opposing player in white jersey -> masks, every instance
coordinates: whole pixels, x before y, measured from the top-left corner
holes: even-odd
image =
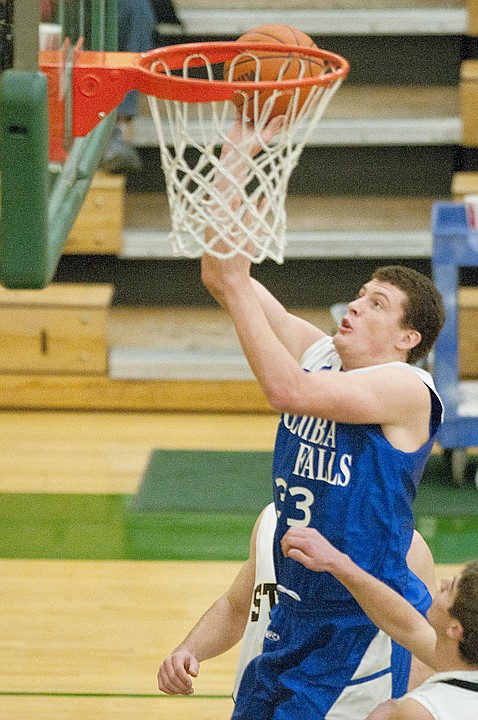
[[[240,653],[232,696],[235,700],[243,673],[249,662],[261,652],[264,639],[270,619],[270,611],[277,601],[277,587],[273,559],[273,539],[276,526],[276,514],[275,507],[272,502],[262,511],[257,529],[255,544],[255,573],[252,591],[250,595],[250,605],[247,622],[243,635]]]
[[[235,698],[245,667],[261,651],[270,616],[270,610],[276,604],[277,596],[272,546],[276,522],[275,506],[272,502],[263,510],[256,523],[251,538],[249,557],[230,588],[202,617],[183,641],[163,662],[158,673],[158,683],[160,690],[169,694],[191,694],[193,690],[193,678],[197,676],[201,662],[224,652],[232,647],[242,638],[241,648],[233,692]],[[428,547],[419,533],[415,532],[407,559],[410,567],[433,594],[435,590],[434,562]],[[409,665],[406,658],[395,653],[391,660],[393,681],[397,688],[395,696],[402,695],[407,686]],[[408,688],[417,686],[430,674],[430,670],[413,657]]]
[[[374,623],[438,672],[398,701],[390,701],[379,707],[369,716],[369,720],[476,720],[478,716],[478,561],[470,562],[457,577],[442,581],[440,589],[435,595],[425,619],[400,595],[355,564],[346,554],[340,552],[314,528],[292,528],[283,536],[282,545],[284,555],[313,571],[330,573],[348,589]]]

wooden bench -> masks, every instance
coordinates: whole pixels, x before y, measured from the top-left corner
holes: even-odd
[[[458,337],[459,337],[458,349],[460,370],[460,377],[464,379],[478,379],[478,335],[477,331],[478,325],[478,287],[461,287],[458,294],[459,306],[460,310],[459,317]]]
[[[229,318],[219,308],[129,308],[113,306],[108,312],[107,342],[108,346],[108,372],[88,373],[77,371],[40,372],[26,369],[22,364],[0,374],[0,408],[9,409],[99,410],[213,412],[272,412],[258,384],[253,378],[242,355]],[[478,294],[475,288],[462,288],[460,295],[460,373],[462,377],[476,377],[478,350],[475,329],[478,315]],[[298,311],[307,319],[330,333],[334,332],[335,324],[327,308]]]
[[[452,145],[459,142],[461,133],[459,91],[455,86],[392,86],[378,85],[356,86],[345,83],[335,95],[324,116],[308,139],[307,146],[418,145]],[[139,115],[133,120],[132,141],[136,147],[153,147],[159,144],[146,100],[142,96]],[[199,130],[192,122],[191,129],[193,137]]]
[[[461,64],[460,81],[460,98],[462,125],[462,144],[467,147],[478,147],[478,118],[477,114],[478,100],[478,60],[466,60]]]
[[[432,239],[430,229],[430,218],[433,201],[445,198],[417,197],[390,197],[322,196],[318,195],[302,196],[288,195],[286,202],[288,226],[286,258],[301,258],[394,257],[399,258],[408,257],[427,258],[431,256]],[[170,217],[166,195],[159,193],[136,193],[125,196],[125,225],[123,251],[122,256],[126,258],[169,258],[174,256],[174,250],[169,237]]]
[[[198,35],[224,35],[224,29],[233,36],[241,34],[250,28],[262,24],[275,22],[288,24],[304,29],[310,34],[339,35],[371,35],[458,34],[472,33],[477,13],[475,0],[449,0],[445,3],[425,0],[345,0],[335,5],[331,2],[317,9],[309,0],[238,0],[231,9],[215,0],[177,0],[176,9],[183,23],[185,34]],[[181,34],[181,29],[168,26],[167,32]]]
[[[107,374],[108,369],[107,335],[107,311],[112,299],[113,289],[111,285],[71,284],[52,284],[43,290],[8,290],[0,287],[0,307],[2,314],[2,324],[0,332],[0,373],[49,373]]]
[[[461,171],[463,172],[458,172],[453,175],[452,184],[452,197],[454,201],[462,202],[466,194],[478,194],[478,172],[468,171]]]

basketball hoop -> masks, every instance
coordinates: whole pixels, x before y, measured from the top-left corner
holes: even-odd
[[[286,232],[285,200],[289,178],[309,137],[348,71],[348,62],[341,57],[319,49],[290,47],[276,44],[198,43],[184,59],[180,69],[176,61],[169,67],[167,48],[151,63],[150,72],[177,83],[178,95],[169,99],[149,95],[148,99],[158,138],[172,222],[171,240],[176,254],[192,258],[208,253],[223,259],[239,253],[258,264],[268,257],[283,263]],[[299,58],[300,71],[297,79],[259,81],[260,53],[265,51],[286,53]],[[218,149],[231,141],[227,133],[235,121],[240,122],[242,140],[235,143],[227,164],[219,159]],[[274,116],[278,101],[284,113],[283,127],[268,144],[262,138],[264,129]],[[235,68],[244,58],[255,61],[256,70],[251,81],[232,81]],[[310,57],[320,69],[319,74],[307,77],[305,71]],[[218,77],[218,64],[228,60],[227,78]],[[227,90],[227,98],[205,100],[205,95]],[[206,226],[213,228],[212,238],[205,239]],[[260,146],[260,151],[252,157],[251,146]]]
[[[159,142],[172,223],[171,238],[176,255],[198,258],[204,251],[221,258],[241,253],[257,264],[267,257],[283,262],[286,228],[285,200],[289,178],[308,139],[350,68],[345,58],[316,47],[270,43],[250,43],[229,41],[173,45],[142,53],[82,51],[80,43],[75,47],[68,85],[71,101],[58,100],[57,93],[49,92],[50,117],[64,117],[73,137],[83,137],[117,106],[130,89],[147,94]],[[245,140],[234,144],[235,151],[226,164],[219,160],[219,149],[229,140],[228,132],[239,115]],[[58,51],[42,51],[40,66],[53,88],[61,61]],[[261,70],[269,57],[284,57],[284,67],[294,60],[294,77],[281,69],[270,79],[261,79]],[[285,118],[282,129],[266,144],[262,137],[267,124],[279,111]],[[234,71],[244,59],[256,69],[244,78]],[[214,237],[206,241],[203,234],[208,226],[214,228]],[[261,151],[255,155],[250,149],[259,145]]]

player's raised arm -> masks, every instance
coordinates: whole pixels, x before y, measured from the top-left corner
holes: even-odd
[[[435,652],[436,634],[425,618],[412,607],[408,602],[392,589],[359,567],[346,555],[337,550],[325,537],[313,528],[290,528],[282,540],[282,548],[285,556],[295,560],[311,570],[328,572],[335,576],[352,594],[375,625],[380,628],[397,642],[407,648],[423,662],[436,670],[436,656]]]
[[[318,340],[325,336],[324,332],[316,326],[305,320],[287,311],[285,307],[261,284],[253,278],[252,283],[262,308],[271,327],[278,338],[282,343],[289,350],[296,360],[299,360],[307,349]]]
[[[297,361],[311,344],[324,335],[318,328],[287,312],[280,302],[259,283],[250,277],[251,260],[241,255],[227,259],[214,257],[205,252],[202,257],[202,281],[211,294],[223,308],[228,311],[237,327],[242,324],[245,329],[244,336],[255,331],[240,320],[240,315],[244,306],[245,317],[254,318],[257,323],[264,319],[266,336],[271,330],[279,342],[291,353],[293,359]],[[230,130],[221,152],[220,163],[216,173],[215,188],[221,195],[225,194],[231,197],[231,203],[241,204],[241,177],[247,177],[247,155],[254,156],[280,131],[284,120],[283,116],[275,116],[264,128],[259,137],[238,117]],[[211,213],[217,225],[218,215],[225,211],[220,206],[216,209],[212,206]],[[215,231],[211,226],[205,230],[207,243],[214,235]],[[237,194],[231,194],[230,186],[237,186]]]

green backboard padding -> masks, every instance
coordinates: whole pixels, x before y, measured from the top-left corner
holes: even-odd
[[[47,208],[49,183],[48,162],[48,117],[46,76],[38,72],[7,70],[0,77],[0,166],[2,175],[1,190],[0,244],[0,280],[8,287],[21,286],[35,288],[43,287],[45,283],[38,271],[38,267],[46,267],[48,263],[48,249],[45,240],[48,230]]]
[[[67,109],[74,103],[82,102],[81,94],[77,97],[70,97],[71,84],[65,75],[61,81],[65,91],[65,126],[63,139],[70,148],[66,162],[49,164],[49,143],[48,92],[46,76],[37,70],[39,0],[22,1],[15,4],[14,21],[12,30],[14,67],[3,72],[0,81],[0,284],[13,289],[24,288],[39,289],[48,285],[53,279],[69,233],[85,199],[91,181],[115,124],[116,109],[85,137],[72,139]],[[92,50],[116,50],[118,37],[117,0],[93,0],[86,4],[59,0],[57,21],[62,25],[63,37],[69,37],[72,48],[81,37],[86,36]],[[67,67],[73,58],[67,58]]]

